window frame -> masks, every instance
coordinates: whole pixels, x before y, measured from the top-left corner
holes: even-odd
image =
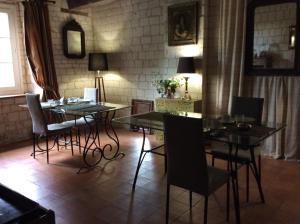
[[[18,28],[17,20],[19,17],[17,14],[17,6],[15,5],[11,5],[1,4],[0,2],[0,12],[6,13],[8,14],[8,18],[10,33],[10,37],[12,56],[13,72],[14,76],[15,86],[13,87],[0,87],[0,96],[11,95],[19,94],[24,93],[23,84],[23,78],[21,70],[21,63],[17,62],[21,62],[20,57],[20,53],[19,36],[17,26]]]

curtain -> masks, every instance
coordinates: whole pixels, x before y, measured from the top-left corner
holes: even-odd
[[[222,114],[230,112],[231,104],[231,100],[233,96],[240,95],[241,91],[243,74],[243,62],[244,52],[245,30],[246,2],[239,0],[228,0],[219,2],[219,20],[218,43],[218,56],[217,81],[216,108],[217,112]]]
[[[268,122],[272,122],[286,124],[286,128],[282,131],[279,132],[274,136],[266,140],[263,148],[263,154],[276,158],[280,158],[300,160],[300,117],[299,119],[300,111],[300,77],[285,77],[271,76],[269,77],[259,76],[247,77],[245,79],[244,87],[245,95],[264,98],[264,102],[263,121]]]
[[[286,124],[286,128],[266,140],[261,148],[263,154],[275,158],[279,158],[300,160],[300,87],[300,77],[258,76],[244,76],[243,71],[245,33],[246,9],[247,0],[228,0],[224,1],[214,0],[209,0],[210,13],[217,18],[215,24],[217,30],[211,29],[208,30],[210,37],[218,36],[216,40],[208,40],[208,62],[209,66],[207,77],[209,80],[208,93],[205,100],[215,102],[215,111],[218,113],[228,113],[231,106],[231,100],[233,96],[242,95],[247,96],[264,98],[263,122],[281,123]],[[220,10],[217,12],[213,12],[216,8]],[[216,66],[216,71],[212,68]],[[217,52],[217,54],[210,53]]]
[[[23,2],[24,10],[25,43],[26,47],[26,51],[29,63],[32,70],[33,75],[34,79],[39,86],[43,89],[43,100],[59,98],[58,86],[53,56],[50,25],[48,8],[47,4],[45,0],[27,0]]]

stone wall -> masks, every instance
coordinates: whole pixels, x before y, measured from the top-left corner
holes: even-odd
[[[109,101],[131,104],[131,99],[145,99],[152,100],[159,96],[155,88],[152,84],[154,80],[178,77],[176,73],[178,58],[182,56],[193,56],[202,59],[203,51],[203,9],[202,4],[199,4],[199,33],[197,45],[172,46],[168,46],[168,21],[167,14],[168,6],[178,3],[189,2],[185,0],[117,0],[107,4],[101,5],[92,8],[94,37],[94,46],[96,51],[108,53],[109,72],[103,73],[106,87],[107,96]],[[202,76],[198,75],[194,75],[189,81],[189,89],[193,99],[202,99]],[[176,96],[183,96],[184,86],[181,86]]]

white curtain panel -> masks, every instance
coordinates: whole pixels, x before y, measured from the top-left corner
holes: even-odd
[[[249,96],[264,98],[264,102],[263,121],[282,123],[286,123],[286,128],[272,137],[265,141],[262,153],[275,158],[280,158],[300,160],[300,77],[258,76],[249,77],[243,75],[244,48],[245,40],[246,0],[229,0],[217,1],[213,0],[209,3],[213,6],[218,6],[219,10],[218,15],[218,31],[218,42],[216,47],[218,52],[218,58],[208,58],[215,61],[208,62],[208,64],[213,64],[217,67],[216,96],[216,109],[217,113],[227,113],[231,107],[231,101],[232,97],[241,94]],[[213,100],[210,95],[206,95],[206,101]],[[210,6],[210,10],[215,10],[216,8]],[[209,108],[212,112],[215,109]],[[206,74],[209,76],[214,74]]]
[[[255,97],[260,97],[265,99],[264,104],[263,121],[268,122],[273,122],[286,124],[285,130],[277,133],[274,137],[268,138],[265,142],[264,147],[262,147],[263,154],[277,158],[283,158],[287,159],[300,160],[300,83],[300,77],[294,77],[272,76],[268,77],[264,76],[257,76],[253,77],[246,77],[245,82],[249,84],[244,88],[247,95]]]

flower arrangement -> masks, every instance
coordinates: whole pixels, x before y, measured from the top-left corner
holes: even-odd
[[[180,87],[181,84],[180,83],[178,79],[176,79],[172,78],[174,79],[157,80],[153,82],[153,86],[155,86],[157,90],[157,92],[163,96],[172,97],[172,95],[174,95],[176,91],[176,88]]]

